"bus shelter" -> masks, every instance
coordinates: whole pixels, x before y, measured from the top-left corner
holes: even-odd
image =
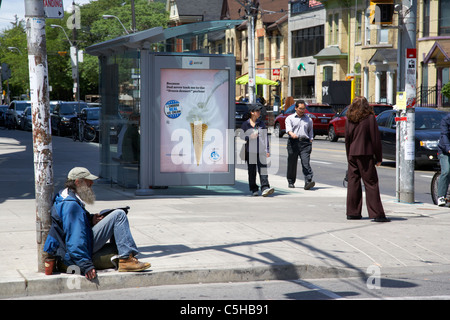
[[[227,54],[218,55],[206,53],[207,34],[224,30],[240,24],[243,20],[222,20],[196,23],[165,29],[158,27],[120,37],[90,46],[85,50],[89,54],[98,56],[100,67],[100,99],[101,103],[100,134],[100,177],[103,182],[116,183],[123,187],[137,189],[136,194],[150,194],[159,187],[184,186],[233,185],[235,180],[234,170],[235,56]],[[177,39],[188,39],[199,44],[205,43],[205,49],[182,53],[172,52],[173,45],[177,43]]]

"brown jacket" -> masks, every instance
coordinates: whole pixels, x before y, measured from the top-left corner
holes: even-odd
[[[345,140],[347,159],[349,156],[368,155],[374,155],[376,162],[382,162],[382,149],[379,130],[374,115],[370,115],[370,116],[362,120],[358,123],[353,123],[347,120],[346,125]]]

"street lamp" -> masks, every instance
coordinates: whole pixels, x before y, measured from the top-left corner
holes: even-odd
[[[22,54],[22,52],[16,47],[8,47],[8,50],[12,51],[17,50],[20,54],[21,56]]]
[[[70,49],[71,54],[72,72],[72,77],[74,80],[74,92],[76,93],[76,97],[77,101],[80,101],[79,77],[78,60],[78,49],[69,38],[65,30],[62,26],[54,24],[52,24],[49,26],[53,28],[57,28],[57,27],[62,29],[70,45],[71,51]]]
[[[117,16],[111,15],[103,15],[102,17],[105,19],[109,19],[113,18],[117,19],[122,26],[126,33],[127,34],[129,34],[128,30],[125,27],[121,21]]]

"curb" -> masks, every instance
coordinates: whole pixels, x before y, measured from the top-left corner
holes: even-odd
[[[185,270],[164,271],[156,272],[122,273],[115,271],[100,271],[96,280],[92,282],[79,275],[59,274],[52,276],[41,276],[34,279],[23,276],[23,280],[12,281],[0,283],[0,299],[68,293],[73,293],[75,289],[83,292],[87,291],[119,289],[167,285],[209,283],[281,280],[288,280],[330,278],[364,277],[365,273],[356,269],[339,268],[307,265],[278,264],[269,266],[233,268]]]

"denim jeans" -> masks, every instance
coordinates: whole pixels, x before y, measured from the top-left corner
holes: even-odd
[[[439,154],[439,158],[441,170],[441,174],[439,178],[438,185],[438,195],[437,193],[438,198],[441,197],[446,197],[447,193],[448,186],[450,181],[450,172],[449,174],[450,166],[450,159],[449,155],[445,154]]]
[[[92,228],[94,239],[93,254],[99,250],[105,245],[107,241],[113,238],[117,247],[119,258],[128,258],[131,253],[134,256],[139,253],[136,245],[130,231],[128,219],[126,214],[122,209],[117,209],[105,217]]]

